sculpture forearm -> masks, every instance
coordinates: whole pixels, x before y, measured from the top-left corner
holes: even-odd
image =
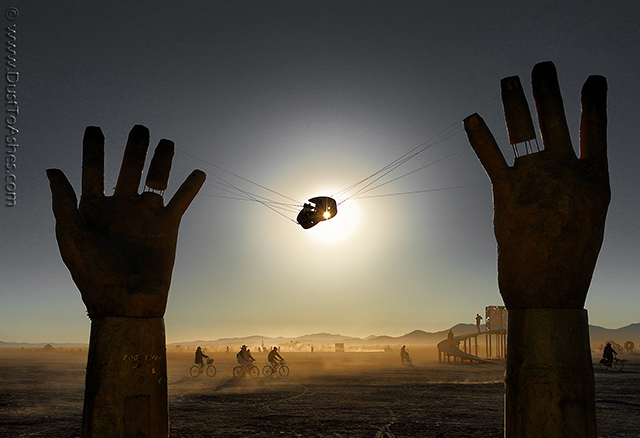
[[[534,437],[576,437],[593,438],[597,437],[594,394],[595,388],[588,327],[587,310],[581,309],[530,308],[509,310],[506,380],[505,413],[506,436],[523,438]]]
[[[131,436],[150,437],[167,437],[169,429],[168,420],[166,349],[164,322],[163,318],[144,318],[106,317],[92,319],[90,342],[86,376],[82,436],[86,438],[123,438]]]

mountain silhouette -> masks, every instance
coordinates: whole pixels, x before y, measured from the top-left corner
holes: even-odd
[[[459,323],[448,329],[435,332],[428,332],[418,329],[403,335],[395,337],[386,335],[370,335],[363,338],[327,333],[306,334],[298,337],[273,337],[258,335],[254,335],[242,337],[230,337],[213,340],[200,340],[172,343],[167,346],[195,346],[199,345],[238,346],[243,344],[252,345],[260,345],[263,341],[265,346],[282,345],[289,343],[310,344],[320,345],[324,344],[343,343],[347,345],[355,345],[380,346],[405,344],[410,345],[434,345],[447,338],[449,330],[453,331],[456,336],[476,332],[476,326],[472,324]],[[609,329],[598,326],[590,325],[590,339],[592,344],[614,341],[620,344],[631,341],[640,346],[640,323],[634,323],[617,329]],[[48,344],[56,348],[75,348],[86,347],[88,344],[76,343],[57,343],[49,342],[29,343],[7,342],[0,341],[0,348],[41,348]]]

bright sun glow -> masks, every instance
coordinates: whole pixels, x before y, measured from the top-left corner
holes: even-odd
[[[350,236],[357,228],[360,218],[360,210],[354,201],[348,201],[338,206],[336,217],[321,222],[312,228],[305,231],[315,240],[324,243],[331,244],[341,242]],[[324,217],[331,215],[327,212]]]

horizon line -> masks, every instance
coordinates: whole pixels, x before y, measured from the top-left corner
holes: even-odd
[[[446,329],[430,332],[420,329],[415,329],[402,335],[396,336],[382,334],[377,336],[373,334],[362,337],[345,335],[338,333],[320,332],[310,333],[294,336],[269,336],[256,334],[243,336],[230,336],[207,340],[202,339],[198,339],[187,341],[178,341],[166,342],[166,346],[196,343],[217,342],[224,340],[244,339],[248,338],[259,337],[266,339],[288,339],[293,340],[310,336],[326,335],[340,337],[346,339],[361,340],[363,341],[382,337],[391,338],[400,338],[411,334],[415,332],[422,332],[429,335],[432,335],[451,330],[460,325],[475,327],[474,323],[458,323]],[[34,342],[24,341],[7,341],[0,339],[0,344],[16,344],[35,345],[44,344],[73,345],[89,345],[88,340],[85,342],[70,342],[66,341],[62,342],[32,341]],[[627,328],[636,325],[640,326],[640,321],[616,328],[608,328],[596,325],[589,324],[589,328],[600,329],[610,331],[615,331]],[[485,324],[480,325],[485,327]]]

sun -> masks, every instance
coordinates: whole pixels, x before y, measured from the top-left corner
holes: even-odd
[[[334,244],[346,240],[357,229],[360,218],[360,210],[354,201],[348,201],[338,206],[338,212],[333,218],[321,222],[306,232],[310,237],[319,242],[326,244]],[[324,217],[330,217],[330,213],[328,212],[324,213]]]

